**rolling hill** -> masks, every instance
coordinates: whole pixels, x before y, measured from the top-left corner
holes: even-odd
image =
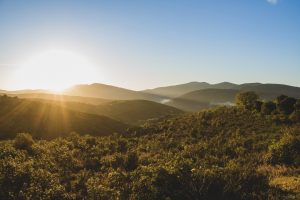
[[[199,90],[187,93],[183,95],[169,100],[166,104],[186,111],[196,111],[207,108],[222,104],[229,105],[233,104],[236,94],[240,92],[249,91],[254,91],[259,95],[262,100],[272,100],[279,96],[283,94],[289,96],[296,98],[300,98],[300,88],[286,85],[274,84],[269,84],[252,83],[248,84],[245,84],[234,86],[233,89],[207,89]]]
[[[191,92],[198,90],[206,89],[210,88],[215,89],[231,89],[238,85],[232,83],[226,82],[224,82],[216,84],[211,84],[204,82],[190,82],[188,83],[170,86],[154,88],[154,89],[143,90],[143,92],[163,96],[165,96],[169,98],[174,98],[185,94]]]
[[[97,106],[100,114],[128,123],[133,124],[139,124],[146,120],[157,118],[163,118],[167,116],[177,115],[183,113],[183,111],[173,107],[162,104],[144,100],[131,100],[129,101],[115,101],[111,102],[101,105]]]
[[[135,124],[139,120],[144,120],[148,114],[142,117],[135,117],[138,116],[142,116],[142,114],[133,114],[133,113],[137,113],[137,105],[141,104],[142,101],[131,102],[132,110],[133,116],[123,117],[121,113],[124,107],[117,112],[116,110],[117,105],[125,104],[124,102],[120,103],[113,103],[112,110],[108,112],[109,107],[107,103],[116,100],[145,100],[152,101],[175,107],[181,110],[190,111],[195,111],[221,104],[230,104],[234,103],[234,98],[237,93],[241,91],[254,91],[264,100],[271,100],[282,94],[292,97],[300,98],[300,87],[278,84],[247,83],[238,85],[230,82],[224,82],[215,84],[211,84],[204,82],[192,82],[184,84],[162,87],[149,90],[139,91],[135,91],[123,88],[102,84],[96,83],[88,85],[77,85],[68,89],[61,94],[49,94],[42,90],[27,90],[13,91],[3,91],[12,96],[17,96],[21,98],[40,99],[68,102],[76,102],[95,105],[106,104],[105,108],[100,106],[99,108],[88,108],[88,113],[104,114],[117,119]],[[152,106],[149,101],[143,110],[143,106],[139,106],[140,113],[147,113]],[[157,110],[157,107],[153,107],[153,110]],[[154,116],[158,116],[156,115],[149,115],[149,117]],[[44,93],[31,93],[35,92],[42,92]],[[78,106],[81,107],[89,107],[87,106]]]
[[[203,89],[205,90],[200,90],[191,92],[176,98],[172,99],[168,102],[165,104],[187,111],[196,111],[207,108],[217,106],[215,105],[224,104],[229,104],[234,102],[235,95],[239,92],[238,90],[226,89]]]
[[[169,98],[173,98],[184,94],[190,92],[197,90],[209,88],[210,86],[210,84],[205,82],[191,82],[183,84],[168,86],[164,87],[160,87],[152,89],[143,90],[142,92],[148,93],[151,94],[164,96]]]
[[[212,89],[229,89],[245,91],[253,91],[265,96],[262,98],[271,99],[279,95],[283,94],[297,98],[300,96],[300,88],[292,86],[279,84],[270,84],[254,83],[250,83],[240,84],[240,85],[228,82],[223,82],[215,84],[211,84],[204,82],[192,82],[183,84],[156,88],[142,91],[152,94],[169,97],[170,98],[176,98],[191,92],[199,90]]]
[[[94,84],[87,85],[81,84],[83,85],[77,85],[64,91],[63,94],[67,95],[76,96],[88,97],[99,98],[107,99],[120,100],[149,100],[159,102],[165,98],[158,95],[157,95],[141,92],[131,90],[113,86],[98,83],[94,83]]]
[[[243,84],[235,87],[235,89],[238,89],[244,91],[253,91],[263,96],[262,97],[262,98],[270,100],[271,99],[273,99],[278,96],[282,94],[296,98],[300,98],[300,88],[292,86],[279,84],[261,84],[257,83],[255,84]]]
[[[64,102],[62,103],[58,101],[52,101],[71,110],[77,111],[85,113],[93,114],[110,117],[110,118],[130,124],[137,125],[141,124],[147,120],[152,119],[164,118],[165,117],[177,115],[183,113],[183,111],[173,107],[166,105],[150,101],[144,100],[121,100],[117,101],[113,101],[101,104],[102,105],[95,105],[73,102]]]
[[[66,135],[74,131],[83,134],[89,134],[97,136],[102,135],[108,135],[117,132],[121,132],[128,127],[126,124],[117,121],[104,116],[95,115],[73,111],[65,108],[56,104],[50,103],[26,100],[4,96],[0,97],[0,138],[13,138],[18,132],[29,132],[38,138],[53,138]]]

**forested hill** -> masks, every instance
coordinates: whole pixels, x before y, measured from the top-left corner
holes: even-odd
[[[0,138],[13,138],[17,133],[24,132],[31,132],[35,137],[48,138],[54,138],[54,137],[66,135],[73,131],[83,134],[99,135],[98,136],[111,134],[115,132],[123,132],[128,126],[120,122],[104,116],[95,115],[72,111],[60,105],[42,102],[26,100],[4,96],[0,96]]]

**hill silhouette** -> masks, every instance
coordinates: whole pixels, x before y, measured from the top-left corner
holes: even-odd
[[[97,136],[111,134],[115,132],[123,132],[128,126],[128,125],[104,116],[95,115],[78,112],[67,109],[64,107],[56,104],[50,103],[26,100],[4,96],[0,96],[0,138],[13,138],[18,132],[29,132],[38,138],[53,138],[59,136],[64,136],[74,131],[83,134],[89,134]]]
[[[164,87],[160,87],[152,89],[143,90],[142,92],[143,92],[156,95],[164,96],[169,98],[173,98],[184,94],[190,92],[197,90],[209,88],[210,86],[210,84],[205,82],[191,82],[183,84],[168,86]]]

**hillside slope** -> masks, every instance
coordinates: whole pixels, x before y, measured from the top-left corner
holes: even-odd
[[[144,100],[121,100],[119,101],[113,101],[96,106],[94,105],[80,103],[70,102],[64,102],[62,105],[69,109],[86,113],[101,115],[109,117],[126,123],[131,124],[137,125],[143,123],[145,120],[161,118],[174,115],[182,114],[183,111],[173,107],[158,103],[150,101]]]
[[[5,97],[0,97],[0,138],[13,138],[18,132],[31,132],[35,137],[44,138],[54,138],[54,137],[66,135],[73,131],[84,134],[99,135],[106,135],[125,130],[128,126],[120,122],[104,116],[95,115],[72,111],[56,104],[25,100],[15,98]]]

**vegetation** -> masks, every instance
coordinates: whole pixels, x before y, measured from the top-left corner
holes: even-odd
[[[195,113],[189,113],[170,118],[147,122],[143,126],[130,128],[121,134],[111,134],[107,136],[97,137],[73,133],[65,137],[59,137],[49,141],[36,139],[25,133],[18,134],[14,139],[0,142],[0,199],[172,199],[285,199],[299,199],[300,189],[300,141],[299,134],[300,130],[299,121],[293,121],[288,118],[299,109],[296,102],[291,114],[281,111],[280,102],[274,101],[276,108],[270,112],[262,111],[264,107],[270,109],[270,102],[261,102],[261,110],[256,106],[258,101],[249,101],[246,98],[245,103],[253,102],[250,106],[220,107]]]
[[[256,103],[259,98],[259,96],[254,92],[248,91],[250,92],[244,92],[237,94],[236,99],[236,103],[238,106],[242,106],[246,109],[252,109],[256,108]]]

